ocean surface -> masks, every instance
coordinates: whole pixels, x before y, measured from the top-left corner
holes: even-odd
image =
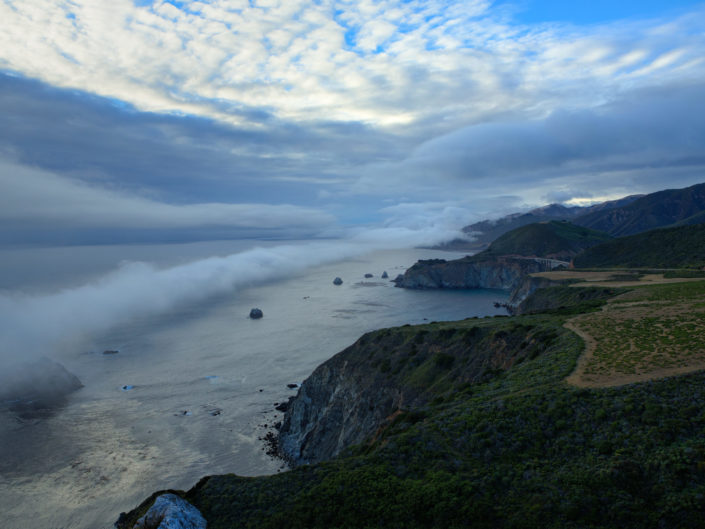
[[[273,259],[215,261],[217,273],[212,273],[213,256],[239,255],[258,245],[258,256],[281,255],[278,242],[235,241],[176,245],[86,247],[0,250],[0,293],[5,311],[23,312],[16,307],[39,307],[25,314],[39,336],[46,327],[56,347],[39,340],[43,353],[56,360],[80,378],[85,387],[72,394],[67,405],[48,417],[22,420],[6,411],[0,411],[0,510],[4,529],[98,529],[111,527],[120,512],[131,509],[157,489],[190,489],[202,475],[225,473],[253,476],[285,471],[283,462],[267,455],[262,438],[283,415],[273,407],[296,393],[286,384],[301,383],[317,365],[355,341],[364,332],[385,327],[505,313],[492,303],[508,299],[504,291],[413,291],[395,288],[392,283],[379,277],[386,270],[391,280],[421,258],[455,258],[461,255],[431,250],[377,250],[366,253],[328,245],[309,248],[303,243],[288,243],[284,256],[302,256],[304,267],[277,260],[276,269],[269,269]],[[254,306],[264,311],[261,321],[247,317]],[[137,261],[153,264],[146,268],[124,264]],[[69,313],[55,322],[51,311]],[[139,288],[131,289],[129,281],[145,281]],[[345,281],[339,287],[332,284],[337,275]],[[237,275],[226,267],[243,266]],[[310,257],[322,248],[323,258]],[[22,328],[23,319],[11,326]],[[18,348],[19,338],[9,343]]]

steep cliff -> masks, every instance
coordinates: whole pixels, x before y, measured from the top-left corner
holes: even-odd
[[[530,325],[511,323],[499,326],[496,319],[479,320],[471,319],[458,322],[386,329],[366,334],[355,343],[320,366],[303,383],[296,397],[290,403],[278,438],[281,455],[294,465],[319,462],[333,458],[350,446],[368,441],[399,415],[409,410],[417,410],[441,395],[452,392],[462,386],[489,380],[528,357],[533,358],[551,344],[544,330]]]
[[[440,259],[428,260],[420,260],[404,273],[395,279],[396,286],[404,288],[417,289],[429,288],[468,289],[480,288],[512,290],[521,284],[524,278],[528,274],[550,270],[550,266],[545,260],[505,256],[499,257],[470,256],[450,261]]]

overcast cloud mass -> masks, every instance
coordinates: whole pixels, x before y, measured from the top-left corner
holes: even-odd
[[[178,1],[0,0],[0,243],[40,243],[250,237],[315,237],[350,234],[374,225],[377,234],[422,227],[425,243],[430,232],[442,237],[475,220],[554,200],[599,200],[702,182],[705,174],[705,4],[683,0],[662,8],[627,1],[613,12],[595,7],[589,12],[549,9],[550,2],[470,0],[351,2],[346,1],[250,0]]]

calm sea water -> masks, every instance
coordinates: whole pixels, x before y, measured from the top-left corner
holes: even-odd
[[[364,332],[389,326],[458,319],[503,313],[492,304],[507,299],[503,291],[412,291],[394,288],[392,283],[379,277],[386,270],[392,279],[420,258],[453,258],[457,255],[429,250],[387,250],[289,272],[282,270],[277,279],[259,280],[217,290],[213,294],[134,317],[122,317],[114,326],[72,337],[71,346],[52,351],[52,356],[81,379],[85,387],[71,396],[69,404],[49,418],[21,422],[6,412],[0,413],[0,509],[6,529],[109,528],[121,511],[131,509],[156,489],[189,488],[203,475],[226,473],[261,475],[285,470],[282,462],[266,455],[261,438],[282,415],[273,406],[295,393],[286,384],[301,382],[317,365],[355,341]],[[0,256],[0,289],[29,292],[37,296],[97,280],[123,260],[142,260],[164,268],[215,255],[226,255],[244,250],[253,243],[243,241],[181,245],[103,247],[31,250],[4,250]],[[253,306],[262,309],[265,318],[252,321],[247,315]],[[331,282],[337,275],[344,280],[338,287]],[[105,355],[104,350],[119,350],[119,354]],[[274,249],[278,243],[257,243]]]

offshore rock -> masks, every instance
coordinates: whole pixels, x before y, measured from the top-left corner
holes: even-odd
[[[171,494],[163,494],[157,498],[153,505],[142,518],[137,521],[133,529],[206,529],[207,523],[198,509],[178,496]]]
[[[344,282],[343,281],[340,277],[336,277],[333,281],[333,284],[336,285],[340,285]]]
[[[263,313],[261,309],[257,308],[253,308],[250,312],[249,317],[252,319],[259,319],[263,317]]]
[[[384,271],[381,276],[382,279],[387,279],[389,277],[387,271]]]
[[[475,289],[479,288],[512,290],[521,285],[524,279],[528,274],[547,271],[551,268],[546,265],[544,260],[539,259],[505,256],[500,257],[467,257],[451,261],[447,261],[442,259],[420,260],[405,272],[394,280],[397,287],[412,289]]]

